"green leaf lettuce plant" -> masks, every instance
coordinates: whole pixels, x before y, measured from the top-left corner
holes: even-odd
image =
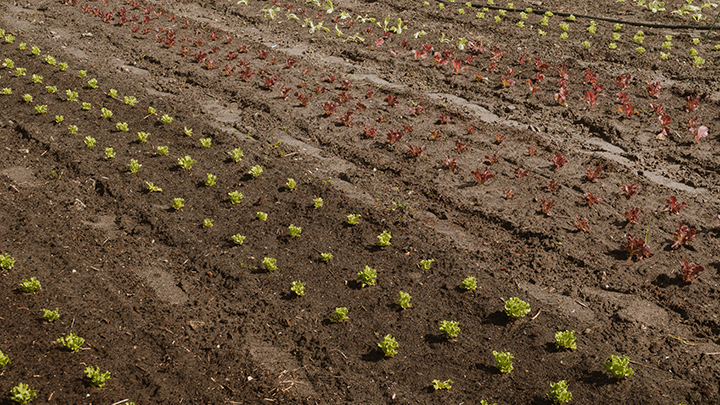
[[[515,320],[525,316],[529,313],[531,309],[529,304],[522,300],[517,297],[513,297],[505,301],[504,305],[505,311],[507,315],[511,320]]]
[[[23,292],[35,294],[38,291],[42,289],[41,285],[37,278],[35,277],[31,277],[31,279],[23,279],[20,284],[20,287]]]
[[[477,287],[477,283],[476,278],[471,276],[464,279],[460,284],[460,288],[466,290],[475,290]]]
[[[105,385],[106,381],[110,379],[111,375],[109,371],[107,371],[104,373],[100,373],[100,368],[98,367],[93,368],[92,366],[88,366],[84,371],[89,380],[90,380],[91,384],[97,387],[102,387]]]
[[[439,330],[449,339],[454,339],[458,336],[460,332],[459,323],[455,321],[450,321],[444,320],[439,323]]]
[[[376,269],[371,268],[366,265],[362,271],[357,274],[357,282],[360,284],[361,288],[368,286],[376,285],[377,273]]]
[[[550,383],[551,389],[547,391],[547,395],[557,404],[562,404],[568,402],[572,399],[572,393],[566,389],[568,389],[567,381],[562,380],[556,383]]]
[[[398,299],[395,303],[400,306],[402,309],[406,309],[412,307],[412,305],[410,301],[412,297],[408,293],[400,291],[398,295]]]
[[[432,382],[434,390],[447,389],[451,389],[453,384],[453,381],[449,379],[444,381],[441,381],[436,379],[432,381]]]
[[[334,323],[342,322],[350,318],[347,317],[348,309],[345,307],[337,307],[334,311],[330,318],[330,321]]]
[[[502,374],[509,374],[513,369],[512,360],[515,357],[509,352],[498,352],[493,350],[492,353],[496,360],[496,366]]]
[[[382,341],[378,343],[378,347],[379,347],[383,350],[385,357],[394,357],[398,353],[396,349],[397,349],[399,345],[396,340],[389,334],[384,337]]]
[[[378,240],[377,245],[381,247],[385,247],[390,245],[391,244],[390,239],[392,238],[391,233],[385,230],[379,235],[377,236]]]
[[[66,337],[61,337],[56,340],[68,349],[73,352],[78,352],[81,348],[85,341],[84,339],[80,337],[73,333],[69,333]]]
[[[19,383],[19,384],[11,389],[10,395],[8,398],[9,400],[17,403],[22,405],[27,404],[36,398],[36,391],[30,389],[29,385],[23,383]]]
[[[570,349],[572,350],[577,349],[576,340],[574,333],[574,331],[570,331],[566,330],[567,331],[559,331],[555,333],[555,337],[556,341],[555,345],[557,349]]]
[[[15,259],[7,253],[5,253],[0,255],[0,269],[5,270],[9,270],[13,268],[15,261]]]
[[[635,373],[629,365],[630,359],[628,356],[621,356],[611,355],[609,360],[604,363],[604,368],[610,375],[619,380],[632,376]]]

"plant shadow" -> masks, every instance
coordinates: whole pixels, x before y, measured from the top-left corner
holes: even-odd
[[[490,324],[498,326],[505,326],[509,324],[510,320],[507,315],[504,311],[497,311],[491,314],[481,323],[486,324]]]
[[[385,357],[384,352],[378,348],[372,348],[371,350],[361,356],[362,360],[368,362],[373,362],[375,363],[380,361],[384,359]]]
[[[579,379],[579,381],[599,387],[610,385],[617,381],[614,380],[605,373],[595,370],[597,371],[593,371]]]

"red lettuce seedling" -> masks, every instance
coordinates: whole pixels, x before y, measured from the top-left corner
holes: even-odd
[[[456,162],[456,158],[451,158],[448,156],[447,155],[444,159],[444,163],[447,167],[453,171],[457,171],[458,169],[458,167]]]
[[[663,114],[658,117],[661,123],[662,127],[662,131],[656,137],[656,139],[662,140],[666,138],[665,137],[669,135],[669,125],[671,122],[671,118],[669,114]]]
[[[398,142],[403,136],[403,132],[399,130],[390,130],[387,134],[387,143],[390,144],[394,144]]]
[[[529,175],[529,170],[522,170],[522,168],[518,167],[515,175],[517,179],[525,177]]]
[[[528,155],[531,156],[535,155],[537,151],[536,150],[534,147],[527,147]]]
[[[690,112],[697,110],[699,101],[700,101],[700,96],[687,96],[686,99],[687,102],[684,106],[684,110],[689,113]]]
[[[386,102],[387,102],[389,106],[393,107],[397,105],[398,103],[398,97],[390,94],[389,93],[386,97]]]
[[[588,220],[587,218],[580,218],[576,216],[574,221],[573,224],[576,228],[582,231],[589,232],[590,232]]]
[[[596,94],[589,90],[585,92],[585,98],[580,99],[579,101],[583,101],[588,105],[588,109],[592,109],[594,107],[598,100],[597,96],[601,94]]]
[[[602,201],[602,198],[595,196],[594,196],[592,192],[590,192],[583,195],[583,199],[587,202],[590,207],[595,203],[598,203]]]
[[[588,69],[587,68],[584,72],[584,83],[586,84],[590,84],[594,82],[597,82],[598,74],[599,73],[593,73]]]
[[[628,220],[628,223],[633,224],[637,224],[637,222],[639,214],[639,209],[638,207],[634,207],[630,209],[631,210],[625,212],[626,219]]]
[[[355,123],[351,122],[353,113],[352,109],[348,109],[344,116],[338,116],[337,118],[341,121],[342,121],[343,125],[347,127],[353,127]]]
[[[468,70],[470,66],[462,66],[462,61],[461,59],[456,57],[452,62],[454,74],[457,74],[462,73]]]
[[[658,116],[662,116],[664,113],[664,105],[661,103],[656,104],[652,103],[650,105],[651,107]]]
[[[638,195],[639,186],[632,184],[628,185],[622,184],[620,187],[627,197],[628,198],[629,198],[634,195]]]
[[[311,96],[312,95],[309,95],[307,96],[297,92],[296,91],[295,96],[298,100],[302,106],[307,106],[308,103]]]
[[[414,58],[416,60],[421,60],[426,58],[427,56],[427,52],[423,51],[413,50]]]
[[[408,144],[409,152],[410,156],[413,157],[419,157],[426,151],[426,147],[427,146],[423,145],[419,147],[415,147],[411,145]]]
[[[530,97],[542,88],[534,85],[532,80],[531,79],[527,79],[528,86],[530,94]]]
[[[485,163],[489,165],[491,165],[498,162],[499,160],[496,154],[493,154],[489,156],[487,154],[485,157]]]
[[[552,65],[548,64],[550,63],[543,62],[538,58],[534,58],[535,66],[535,70],[538,72],[543,72]]]
[[[661,84],[659,81],[655,82],[650,82],[652,81],[648,80],[648,92],[651,98],[659,98],[659,96],[661,88]]]
[[[350,100],[351,96],[350,96],[343,91],[338,93],[338,102],[341,104],[343,104]]]
[[[633,106],[629,104],[625,103],[621,106],[617,108],[618,112],[623,113],[627,119],[628,118],[632,116],[632,115],[636,113],[636,112]]]
[[[630,84],[631,76],[629,75],[625,76],[619,75],[621,76],[616,77],[615,82],[617,88],[621,90],[624,90],[628,88]]]
[[[620,92],[616,94],[617,100],[621,102],[621,104],[625,104],[629,103],[630,99],[630,98],[627,94],[627,93]]]
[[[330,116],[334,114],[336,109],[339,105],[339,103],[331,101],[322,104],[323,107],[325,111],[325,116]]]
[[[554,97],[557,103],[562,106],[567,107],[568,107],[567,102],[567,98],[569,95],[569,91],[566,87],[562,86],[560,86],[558,90],[558,94],[557,92]]]
[[[468,149],[468,145],[463,143],[458,140],[456,140],[455,148],[454,148],[457,152],[461,153],[467,150]]]
[[[672,213],[675,214],[679,214],[680,209],[687,206],[688,205],[684,202],[678,204],[677,199],[675,196],[670,196],[669,199],[665,199],[667,209]]]
[[[682,262],[680,262],[681,266],[682,278],[684,282],[688,283],[692,283],[694,279],[698,276],[700,272],[704,271],[704,267],[693,263],[689,263],[684,257]]]
[[[445,124],[449,124],[451,122],[451,118],[443,113],[441,113],[439,119],[437,123],[441,125]]]
[[[504,195],[507,200],[513,199],[517,194],[517,193],[510,189],[505,189],[507,190],[503,190]]]
[[[673,249],[678,249],[682,245],[689,243],[694,240],[697,230],[691,229],[686,225],[679,223],[678,228],[673,235],[675,241],[671,247]]]
[[[436,141],[440,140],[443,135],[441,131],[436,129],[434,130],[432,130],[429,135],[430,140]]]
[[[471,172],[478,182],[478,183],[483,184],[488,180],[495,177],[495,175],[486,167],[484,171],[482,172],[478,170],[479,171],[471,171]]]
[[[587,179],[592,182],[597,182],[600,174],[603,170],[602,167],[598,166],[593,170],[590,169],[590,166],[587,166],[587,172],[586,170]]]
[[[559,152],[558,152],[552,157],[552,161],[555,166],[556,169],[559,169],[563,167],[567,162],[566,158]]]
[[[551,180],[547,187],[547,190],[550,192],[556,192],[559,187],[559,185],[553,180]]]
[[[493,46],[493,50],[491,52],[491,60],[494,61],[498,61],[502,59],[506,54],[506,52],[501,52],[500,48],[497,46]]]
[[[629,258],[635,257],[636,259],[640,260],[644,258],[648,258],[653,255],[649,248],[644,239],[640,237],[636,237],[630,234],[625,234],[626,242],[622,245],[628,253]]]
[[[376,137],[377,130],[377,126],[369,127],[369,125],[365,124],[364,133],[365,136],[369,138],[373,138]]]
[[[548,217],[553,215],[551,211],[555,204],[548,199],[544,199],[542,200],[541,201],[541,211]]]
[[[694,140],[696,144],[699,144],[700,139],[708,136],[708,128],[704,126],[701,126],[696,129],[694,128],[690,128],[690,129],[694,136]]]
[[[358,101],[356,104],[356,110],[361,111],[362,111],[366,110],[367,106],[362,103]]]

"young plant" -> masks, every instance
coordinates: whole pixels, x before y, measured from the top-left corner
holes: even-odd
[[[203,221],[203,226],[206,227],[212,227],[213,225],[214,220],[209,218],[205,218]]]
[[[9,270],[13,268],[15,261],[15,259],[7,253],[3,253],[5,254],[0,254],[0,269],[5,270]]]
[[[176,210],[176,211],[182,209],[184,206],[184,198],[178,198],[180,197],[176,198],[173,198],[172,208]]]
[[[90,380],[91,384],[97,387],[103,387],[107,380],[111,379],[111,374],[108,370],[104,373],[100,373],[100,367],[93,368],[92,366],[88,366],[84,371],[89,380]]]
[[[243,244],[243,243],[246,238],[246,237],[240,234],[234,234],[236,235],[232,235],[231,237],[234,243],[237,245]]]
[[[137,173],[140,169],[141,166],[136,159],[131,159],[129,165],[128,163],[128,168],[131,173]]]
[[[266,221],[267,219],[268,214],[264,212],[257,212],[256,214],[256,218],[262,221]]]
[[[680,263],[682,267],[681,269],[682,277],[683,281],[687,283],[692,283],[694,279],[698,276],[700,272],[704,271],[704,267],[700,265],[693,263],[689,263],[687,260],[683,258],[683,261]]]
[[[576,338],[573,331],[567,331],[559,331],[555,333],[555,337],[556,341],[555,343],[556,349],[569,349],[573,350],[577,348],[576,343]]]
[[[127,123],[125,122],[119,122],[117,123],[116,124],[116,130],[120,132],[125,132],[129,131],[129,127]],[[140,133],[138,133],[138,139],[141,143],[142,142],[144,141],[140,140]]]
[[[381,234],[377,236],[378,240],[377,245],[381,247],[385,247],[390,245],[391,244],[390,240],[392,236],[391,237],[391,233],[385,230],[381,233]]]
[[[265,257],[264,259],[263,257],[262,263],[267,271],[276,271],[278,268],[276,264],[277,260],[274,258]]]
[[[173,122],[174,120],[175,119],[167,114],[163,114],[165,115],[161,116],[160,121],[164,124],[169,124]]]
[[[572,399],[572,393],[567,390],[568,386],[566,380],[562,380],[556,383],[550,383],[551,389],[547,391],[547,395],[557,404],[562,404],[568,402]]]
[[[146,181],[146,188],[148,191],[149,192],[162,192],[162,188],[159,187],[154,185],[153,183],[149,182]]]
[[[631,376],[635,373],[629,365],[630,359],[628,356],[621,356],[611,355],[609,360],[604,363],[604,367],[609,374],[618,380]]]
[[[69,125],[68,128],[68,133],[72,135],[77,134],[78,128],[77,126],[73,125]]]
[[[495,177],[495,175],[486,167],[484,171],[482,173],[480,170],[476,171],[471,171],[471,173],[476,179],[479,184],[483,184],[488,180]]]
[[[290,236],[293,238],[295,238],[299,237],[302,231],[302,228],[300,227],[294,226],[296,225],[291,224],[288,228]]]
[[[515,320],[525,316],[529,313],[531,309],[529,304],[522,300],[517,297],[513,297],[505,301],[504,308],[507,315],[511,320]]]
[[[432,264],[435,260],[436,259],[423,259],[425,260],[421,260],[419,263],[420,268],[425,269],[423,270],[428,270],[430,269]]]
[[[319,197],[313,199],[314,208],[321,208],[323,205],[323,199]]]
[[[330,253],[321,253],[320,256],[321,256],[321,260],[325,262],[330,261],[332,258],[333,260],[333,255]]]
[[[134,96],[125,96],[124,99],[124,103],[127,105],[132,106],[130,107],[134,106],[137,101],[137,98]]]
[[[48,322],[52,322],[58,319],[59,319],[59,311],[57,307],[54,311],[52,310],[42,309],[43,312],[42,319],[48,321]]]
[[[6,355],[0,351],[0,371],[2,371],[4,367],[8,364],[10,364],[10,360],[8,355]]]
[[[667,209],[672,213],[675,214],[679,214],[680,209],[687,206],[686,202],[678,203],[676,196],[670,196],[669,199],[665,199]]]
[[[32,101],[33,99],[32,95],[28,94],[24,94],[23,97],[23,101],[27,103],[33,102]]]
[[[234,192],[229,192],[228,194],[230,198],[230,202],[233,204],[237,204],[241,202],[244,197],[245,196],[241,193],[237,191],[232,191]]]
[[[137,132],[137,141],[141,143],[145,143],[150,135],[150,133],[149,133],[141,131],[139,132]],[[127,123],[125,127],[127,130]]]
[[[475,290],[477,287],[477,283],[476,278],[471,276],[464,279],[460,284],[460,288],[466,290]]]
[[[259,165],[256,165],[252,167],[251,168],[248,172],[251,176],[255,178],[261,175],[263,171],[263,167]]]
[[[209,187],[210,186],[212,186],[216,184],[217,176],[210,173],[207,173],[206,175],[206,179],[204,184]]]
[[[651,257],[653,254],[647,244],[647,239],[649,235],[649,230],[646,234],[646,238],[636,237],[630,234],[625,234],[626,242],[622,245],[628,253],[628,258],[632,258],[634,257],[638,260]]]
[[[675,250],[681,246],[689,243],[694,240],[697,230],[691,229],[686,225],[679,223],[678,228],[673,235],[675,242],[670,247]]]
[[[410,302],[411,296],[407,293],[400,291],[398,295],[398,299],[395,303],[400,306],[402,309],[406,309],[412,307],[412,305]]]
[[[169,151],[167,146],[158,146],[157,149],[156,153],[159,155],[168,155]]]
[[[73,333],[71,333],[65,337],[61,337],[56,340],[68,349],[73,352],[78,352],[81,348],[85,341],[84,339],[78,336]]]
[[[347,223],[350,225],[354,225],[358,224],[359,220],[361,217],[361,215],[359,214],[349,214],[347,217]]]
[[[94,89],[95,89],[98,87],[97,80],[93,78],[94,79],[90,79],[87,84],[89,88]]]
[[[181,168],[189,170],[190,169],[191,169],[193,164],[197,162],[197,161],[186,155],[185,157],[179,158],[178,159],[178,164],[179,164]]]
[[[102,107],[101,110],[101,117],[104,118],[108,118],[112,117],[113,114],[112,111],[104,107]]]
[[[118,95],[117,91],[118,90],[110,88],[108,92],[108,96],[112,98],[116,98]]]
[[[451,389],[453,384],[453,381],[449,379],[445,381],[441,381],[436,379],[432,381],[432,382],[434,390],[447,389]]]
[[[348,309],[345,307],[337,307],[334,311],[330,318],[330,322],[336,323],[344,321],[348,319],[347,312],[348,314]]]
[[[439,330],[449,339],[453,339],[458,336],[460,332],[459,323],[454,321],[443,320],[439,324]]]
[[[291,191],[295,189],[296,185],[297,184],[295,180],[291,178],[288,178],[288,180],[285,186],[286,186],[287,189]]]
[[[36,277],[31,277],[31,279],[25,279],[21,280],[20,287],[20,288],[23,292],[35,294],[37,291],[42,289],[40,282],[38,281]]]
[[[199,141],[201,145],[201,147],[205,148],[209,148],[210,147],[212,143],[212,139],[210,138],[200,138]]]
[[[236,148],[229,152],[228,153],[234,162],[238,163],[237,162],[241,161],[244,155],[243,151],[238,148]]]
[[[509,374],[513,369],[512,360],[515,357],[509,352],[498,352],[493,350],[492,353],[496,360],[496,366],[502,374]]]
[[[369,286],[375,285],[377,280],[377,273],[376,269],[371,268],[366,265],[363,270],[357,273],[357,281],[362,288]]]
[[[385,357],[394,357],[398,353],[396,349],[399,346],[395,339],[389,334],[384,337],[382,341],[378,343],[378,347],[379,347],[383,350]]]
[[[60,63],[59,62],[57,66],[60,71],[66,71],[69,66],[67,63],[63,62]]]
[[[43,114],[47,113],[47,105],[35,105],[35,112],[38,114]]]
[[[295,292],[297,296],[303,296],[305,293],[305,287],[306,283],[298,281],[292,281],[291,291]]]
[[[152,115],[156,115],[156,109],[151,106],[149,106],[148,109],[148,116]]]
[[[31,390],[28,384],[20,383],[11,389],[10,393],[9,400],[17,403],[22,405],[27,404],[36,398],[36,390]]]

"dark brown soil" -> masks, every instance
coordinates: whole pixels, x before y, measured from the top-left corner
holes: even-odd
[[[295,403],[312,404],[449,403],[549,404],[549,383],[566,380],[577,404],[720,404],[719,285],[720,99],[718,33],[694,45],[707,31],[622,25],[620,40],[612,41],[613,22],[597,20],[597,33],[589,34],[587,17],[569,23],[569,39],[560,39],[563,16],[555,15],[540,26],[541,15],[509,11],[495,23],[498,11],[481,9],[435,1],[335,2],[332,14],[311,2],[208,1],[20,1],[0,4],[0,28],[15,36],[14,44],[0,40],[0,62],[11,59],[15,67],[0,69],[0,89],[11,88],[12,94],[0,96],[0,251],[16,259],[14,268],[0,272],[0,350],[12,360],[0,373],[1,397],[22,381],[37,391],[36,403],[65,404],[242,404]],[[581,3],[543,1],[542,9],[662,24],[695,24],[691,16],[670,14],[686,2],[667,1],[665,12],[654,13],[631,2],[600,1]],[[617,383],[602,367],[611,355],[629,355],[635,374]],[[533,309],[525,318],[509,321],[502,303],[513,296],[527,301]],[[565,329],[576,331],[577,351],[556,351],[554,334]],[[92,387],[82,370],[93,365],[113,375],[103,388]],[[492,350],[512,352],[515,370],[505,376],[496,369]],[[652,256],[629,257],[626,234],[645,240]],[[86,339],[78,354],[66,350],[56,340],[72,332]],[[385,358],[377,343],[389,333],[400,343],[396,357]],[[365,265],[377,269],[377,285],[362,288],[355,279]],[[662,103],[671,120],[665,140],[656,139],[663,126],[650,103]],[[682,281],[682,259],[705,267],[692,283]],[[460,336],[448,341],[437,327],[442,320],[459,321]],[[694,240],[673,247],[679,223],[697,231]],[[22,279],[39,279],[43,290],[31,295],[18,288]],[[562,73],[567,73],[567,107],[555,100]],[[349,320],[338,324],[328,321],[335,307],[348,307]],[[412,294],[412,307],[402,311],[395,303],[400,290]],[[594,81],[604,86],[594,107],[585,102]],[[59,309],[60,319],[51,324],[40,318],[42,309]],[[458,285],[469,275],[477,278],[477,290],[464,292]],[[688,205],[674,214],[665,202],[673,196]],[[294,280],[306,283],[306,295],[299,297],[289,289]],[[623,113],[619,92],[625,92],[636,113]],[[383,33],[384,17],[392,27],[402,17],[402,32]],[[46,54],[69,65],[65,72],[45,62]],[[690,130],[705,126],[709,135],[696,143]],[[450,390],[433,390],[432,380],[455,382]],[[392,233],[391,246],[376,246],[383,230]],[[277,272],[265,271],[262,259],[277,258]],[[619,185],[639,185],[638,194],[627,197]],[[495,176],[481,184],[473,174],[487,170]],[[638,223],[628,223],[625,212],[638,208]],[[179,167],[178,158],[196,159],[190,170]],[[630,76],[626,90],[616,87],[617,76]],[[238,147],[245,155],[235,163],[227,153]],[[228,192],[243,193],[241,203],[232,205]],[[349,213],[362,216],[357,226],[346,224]],[[662,87],[656,99],[647,88],[656,81]],[[247,173],[256,164],[265,170],[255,179]],[[290,224],[303,228],[297,239],[289,235]],[[552,162],[559,152],[568,162],[560,168]],[[422,259],[435,259],[429,271],[418,266]],[[142,166],[136,174],[127,169],[132,158]],[[696,68],[691,46],[706,62]],[[235,233],[247,236],[242,246],[232,243]],[[172,209],[173,198],[184,198],[183,209]],[[216,185],[204,185],[208,172],[217,176]],[[704,8],[708,26],[718,11]],[[66,90],[78,92],[78,102],[68,101]],[[151,133],[146,143],[136,140],[140,131]],[[645,32],[642,44],[632,41],[638,30]],[[666,35],[672,35],[672,49],[662,48]],[[597,167],[602,169],[594,181],[586,174]],[[125,96],[137,97],[135,107],[124,103]],[[86,148],[85,137],[96,139],[95,148]],[[167,125],[159,121],[164,113],[175,119]],[[426,149],[414,158],[408,146]],[[101,118],[101,107],[113,111],[110,118]],[[285,186],[290,177],[298,183],[293,191]],[[474,43],[458,49],[461,36]],[[105,149],[112,147],[116,157],[105,159]],[[168,155],[157,154],[157,146],[168,146]],[[323,263],[320,253],[332,253],[332,260]],[[515,1],[517,9],[539,6]],[[202,147],[199,138],[210,138],[211,147]],[[540,89],[530,95],[528,80]],[[588,230],[574,226],[586,218]],[[433,48],[421,59],[424,43]],[[163,190],[148,192],[148,182]]]

